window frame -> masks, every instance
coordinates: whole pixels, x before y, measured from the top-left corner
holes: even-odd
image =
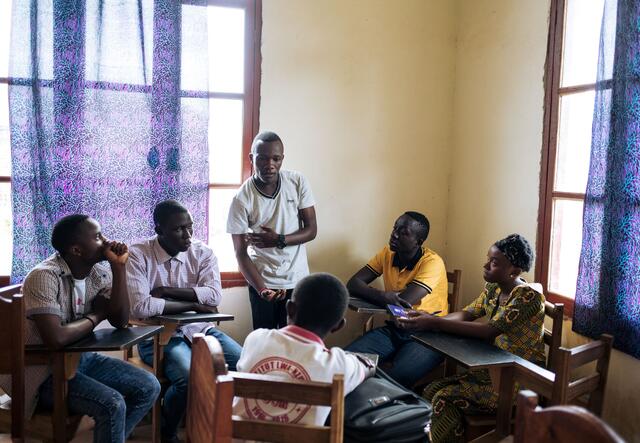
[[[238,189],[241,184],[252,175],[252,169],[249,157],[252,142],[259,129],[260,90],[261,68],[261,41],[262,19],[262,0],[208,0],[208,6],[232,7],[242,7],[245,11],[245,31],[244,94],[231,94],[209,93],[209,98],[237,98],[242,95],[243,102],[242,173],[242,182],[238,184],[227,184],[209,183],[209,189]],[[222,288],[232,287],[247,286],[247,282],[239,271],[233,272],[221,272]],[[193,1],[183,0],[181,4],[192,4]]]
[[[262,1],[263,0],[207,0],[207,6],[214,6],[240,8],[245,9],[245,43],[244,66],[244,92],[236,94],[209,92],[209,98],[242,98],[243,102],[242,168],[242,182],[238,184],[225,184],[209,183],[209,189],[237,189],[247,179],[251,176],[252,170],[249,155],[252,141],[259,129],[261,62]],[[237,272],[221,272],[222,288],[232,287],[246,286],[247,284],[242,274]],[[10,281],[10,275],[0,275],[0,287],[8,285]],[[182,0],[181,5],[202,5],[202,1],[192,0]],[[11,183],[11,176],[0,176],[0,183]],[[0,76],[0,83],[9,86],[9,78]]]
[[[10,275],[0,275],[0,287],[6,286],[10,284]],[[0,183],[11,183],[11,176],[2,175],[1,177],[0,175]],[[4,84],[8,89],[9,85],[9,81],[8,77],[0,77],[0,85]]]
[[[566,316],[572,316],[574,307],[574,298],[552,292],[549,288],[549,276],[551,245],[551,236],[553,217],[553,205],[555,199],[585,201],[585,193],[554,191],[558,147],[559,109],[561,97],[583,92],[591,91],[596,89],[596,83],[561,87],[560,84],[562,68],[564,31],[566,23],[566,0],[551,0],[548,41],[544,82],[545,93],[544,106],[543,136],[540,179],[537,243],[536,252],[535,280],[542,284],[546,291],[546,299],[555,303],[564,303]]]

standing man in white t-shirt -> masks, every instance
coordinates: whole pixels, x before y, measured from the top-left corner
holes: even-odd
[[[263,328],[281,328],[287,324],[285,306],[296,283],[309,273],[305,244],[316,237],[317,229],[314,199],[307,180],[298,172],[281,170],[284,154],[283,144],[279,136],[272,132],[262,132],[255,137],[249,157],[255,174],[243,183],[231,204],[227,224],[227,232],[231,234],[240,271],[248,282],[254,329]]]

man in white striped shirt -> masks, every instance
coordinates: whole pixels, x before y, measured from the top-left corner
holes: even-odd
[[[165,200],[155,207],[153,216],[157,235],[130,247],[130,256],[127,265],[127,281],[132,317],[143,319],[163,314],[175,314],[189,311],[210,312],[219,304],[221,297],[221,281],[216,257],[211,248],[199,241],[193,239],[193,222],[189,211],[176,200]],[[164,348],[164,373],[171,382],[171,386],[166,392],[163,405],[162,441],[177,442],[176,430],[186,410],[188,381],[191,357],[191,343],[193,334],[201,332],[215,337],[221,344],[230,370],[234,370],[242,349],[234,340],[215,328],[213,323],[190,323],[181,327]],[[139,344],[139,353],[144,362],[151,365],[153,356],[152,341]]]

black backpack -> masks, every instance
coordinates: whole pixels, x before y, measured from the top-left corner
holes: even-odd
[[[375,375],[367,379],[353,391],[345,397],[345,405],[344,442],[392,442],[403,443],[428,441],[426,428],[431,423],[432,407],[428,401],[403,387],[378,368]]]

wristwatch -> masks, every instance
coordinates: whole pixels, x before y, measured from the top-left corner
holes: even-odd
[[[284,234],[280,234],[278,235],[277,248],[280,249],[284,249],[287,245]]]

